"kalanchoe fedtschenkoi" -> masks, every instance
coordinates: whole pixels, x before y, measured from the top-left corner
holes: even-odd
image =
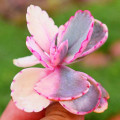
[[[28,48],[32,53],[33,55],[22,58],[16,59],[14,60],[14,64],[19,67],[29,67],[37,64],[41,64],[46,68],[37,68],[33,67],[24,69],[15,76],[11,85],[11,95],[17,107],[27,112],[39,112],[45,108],[54,101],[58,101],[63,107],[74,114],[83,115],[94,111],[95,112],[100,113],[106,110],[108,106],[107,100],[109,99],[109,95],[105,89],[101,85],[88,75],[82,72],[76,71],[71,68],[64,66],[80,60],[85,56],[91,53],[103,45],[108,37],[108,30],[106,25],[95,19],[88,10],[82,11],[80,10],[75,13],[75,15],[70,18],[68,22],[58,28],[54,23],[54,21],[49,17],[47,13],[37,6],[32,5],[28,7],[26,16],[28,29],[32,37],[27,37],[26,44]]]

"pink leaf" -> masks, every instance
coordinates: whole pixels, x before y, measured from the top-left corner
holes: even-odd
[[[77,98],[81,96],[87,92],[90,86],[89,82],[82,76],[80,72],[77,72],[67,67],[63,66],[59,66],[55,68],[54,72],[49,75],[46,77],[42,79],[36,84],[34,88],[36,91],[37,92],[41,95],[47,98],[48,99],[57,101],[64,100],[69,100]]]
[[[50,46],[51,42],[58,31],[58,28],[55,24],[54,26],[54,21],[48,16],[47,12],[42,10],[40,7],[36,6],[30,5],[27,10],[26,18],[27,20],[27,24],[29,31],[35,40],[44,51],[48,53],[50,52]]]
[[[99,84],[101,89],[103,99],[104,98],[109,99],[110,97],[108,92],[107,92],[105,88],[103,88],[101,84]]]
[[[108,103],[106,98],[101,98],[100,100],[100,104],[99,105],[94,111],[94,112],[99,113],[101,113],[105,111],[108,107]]]
[[[68,52],[66,57],[64,61],[69,64],[70,62],[74,61],[77,57],[77,56],[81,54],[85,48],[91,37],[91,36],[93,29],[94,19],[90,12],[86,10],[87,11],[82,11],[80,10],[75,13],[75,16],[72,16],[68,22],[63,26],[62,25],[59,29],[57,45],[58,47],[62,41],[68,40]]]
[[[53,69],[52,68],[50,65],[50,59],[49,55],[42,50],[32,37],[27,37],[26,44],[28,48],[33,54],[34,55],[35,55],[42,65],[48,68],[49,68]]]
[[[61,64],[68,51],[68,41],[67,40],[63,42],[62,42],[58,48],[56,48],[56,50],[53,56],[51,54],[52,58],[51,56],[51,61],[53,65],[54,66],[58,66],[56,65]]]
[[[40,63],[40,61],[33,55],[29,56],[28,56],[16,59],[13,60],[14,65],[18,66],[19,67],[28,67],[33,66]]]
[[[50,103],[50,101],[36,93],[33,88],[36,82],[45,77],[51,73],[52,72],[46,69],[38,68],[28,68],[26,69],[25,69],[20,72],[15,76],[11,85],[11,95],[13,100],[18,108],[27,112],[38,112],[47,107]]]
[[[80,97],[74,100],[66,101],[60,101],[61,105],[66,109],[72,113],[80,115],[84,115],[89,113],[95,110],[98,106],[100,102],[101,96],[101,91],[98,83],[92,78],[86,74],[85,73],[81,73],[83,76],[87,78],[87,79],[91,84],[91,85],[88,92]]]
[[[80,56],[81,57],[85,56],[91,53],[100,47],[104,44],[108,37],[108,29],[106,25],[97,20],[95,20],[93,32],[90,40],[87,46],[83,52]]]

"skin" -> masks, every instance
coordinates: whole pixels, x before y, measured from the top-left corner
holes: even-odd
[[[71,113],[66,110],[58,103],[51,104],[48,108],[47,106],[47,109],[42,111],[43,112],[33,113],[27,113],[23,111],[18,109],[11,100],[8,105],[2,115],[0,119],[1,120],[84,120],[84,116],[81,116],[75,115]]]

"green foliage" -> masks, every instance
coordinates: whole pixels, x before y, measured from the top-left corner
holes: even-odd
[[[27,34],[27,32],[26,31],[11,25],[7,23],[0,20],[0,51],[0,113],[2,112],[10,98],[10,83],[11,83],[14,76],[20,69],[20,68],[15,67],[12,63],[13,58],[16,58],[21,56],[21,57],[28,54],[26,53],[25,55],[25,50],[26,52],[28,51],[25,46],[25,38]]]

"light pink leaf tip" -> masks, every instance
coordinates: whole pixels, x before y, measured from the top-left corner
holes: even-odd
[[[31,34],[35,40],[44,51],[48,53],[50,52],[50,46],[51,42],[58,31],[58,28],[55,24],[54,26],[54,21],[48,16],[47,12],[43,10],[39,7],[38,6],[30,5],[27,10],[27,12],[26,16],[28,29]]]
[[[28,68],[26,69],[25,69],[20,72],[15,76],[13,81],[11,85],[11,95],[14,102],[18,108],[27,112],[38,112],[42,110],[47,107],[50,103],[50,101],[42,96],[38,95],[34,90],[34,88],[33,90],[35,84],[38,80],[43,78],[47,76],[51,71],[45,69],[39,68]]]

